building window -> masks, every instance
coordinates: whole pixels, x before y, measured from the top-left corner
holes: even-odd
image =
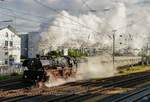
[[[8,37],[8,33],[7,31],[5,36]]]
[[[11,34],[11,38],[13,38],[13,34]]]
[[[8,52],[5,52],[5,55],[8,55]]]
[[[5,64],[8,64],[8,60],[5,60]]]
[[[10,46],[13,46],[13,41],[10,41]]]
[[[5,41],[5,46],[8,46],[8,41]]]
[[[9,58],[13,58],[13,55],[10,55]]]

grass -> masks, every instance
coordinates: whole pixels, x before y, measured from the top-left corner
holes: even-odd
[[[113,75],[115,76],[119,76],[132,74],[141,72],[150,71],[150,65],[136,65],[138,66],[128,67],[120,69],[118,69],[118,71]],[[102,79],[105,77],[101,78],[97,77],[98,78],[92,78],[92,79],[96,80],[99,79],[97,80]],[[112,77],[114,76],[109,76]],[[109,77],[108,76],[108,78],[109,78]]]
[[[117,74],[116,72],[116,76],[126,75],[134,73],[142,72],[147,71],[149,70],[150,72],[150,65],[139,65],[137,66],[129,67],[119,70]],[[0,75],[0,81],[3,80],[7,80],[15,78],[21,78],[22,76],[22,74],[13,73],[10,75]],[[99,78],[92,78],[95,79],[101,79]]]
[[[17,79],[21,78],[23,76],[19,74],[13,74],[15,75],[11,74],[13,75],[0,75],[0,81],[6,80]]]
[[[136,66],[125,68],[121,70],[120,69],[116,75],[126,75],[134,73],[142,72],[150,70],[150,65],[140,65]]]
[[[117,72],[119,73],[116,73],[116,77],[117,76],[127,75],[140,72],[150,71],[150,65],[137,65],[139,66],[127,67],[123,69],[121,69]],[[106,90],[106,93],[103,94],[109,94],[107,95],[114,94],[118,94],[125,93],[133,89],[127,88],[119,88],[117,89],[118,88],[115,89],[107,92]],[[95,96],[97,97],[94,97],[90,99],[83,101],[84,102],[95,102],[101,99],[99,96]],[[99,79],[101,78],[96,78]]]

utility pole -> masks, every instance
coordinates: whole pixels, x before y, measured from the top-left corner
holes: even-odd
[[[148,44],[147,42],[145,49],[146,62],[147,66],[148,64]]]
[[[113,30],[112,33],[113,31],[113,52],[112,56],[113,60],[113,69],[115,69],[115,35],[117,30]]]

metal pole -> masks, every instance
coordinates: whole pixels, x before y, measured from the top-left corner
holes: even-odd
[[[113,30],[113,55],[112,53],[113,61],[113,69],[115,69],[115,36],[116,30]]]
[[[147,57],[146,62],[147,66],[149,64],[148,59],[149,61],[148,49],[148,44],[147,42],[146,51],[146,57]]]

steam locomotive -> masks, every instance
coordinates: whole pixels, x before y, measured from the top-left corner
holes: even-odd
[[[75,77],[75,76],[77,72],[78,60],[74,57],[64,56],[58,57],[54,56],[56,57],[44,56],[37,56],[36,58],[32,58],[28,59],[23,62],[23,66],[27,68],[28,69],[24,71],[23,76],[24,81],[28,81],[37,83],[40,82],[45,82],[50,78],[52,78],[56,80],[59,78],[67,79],[71,77]]]

